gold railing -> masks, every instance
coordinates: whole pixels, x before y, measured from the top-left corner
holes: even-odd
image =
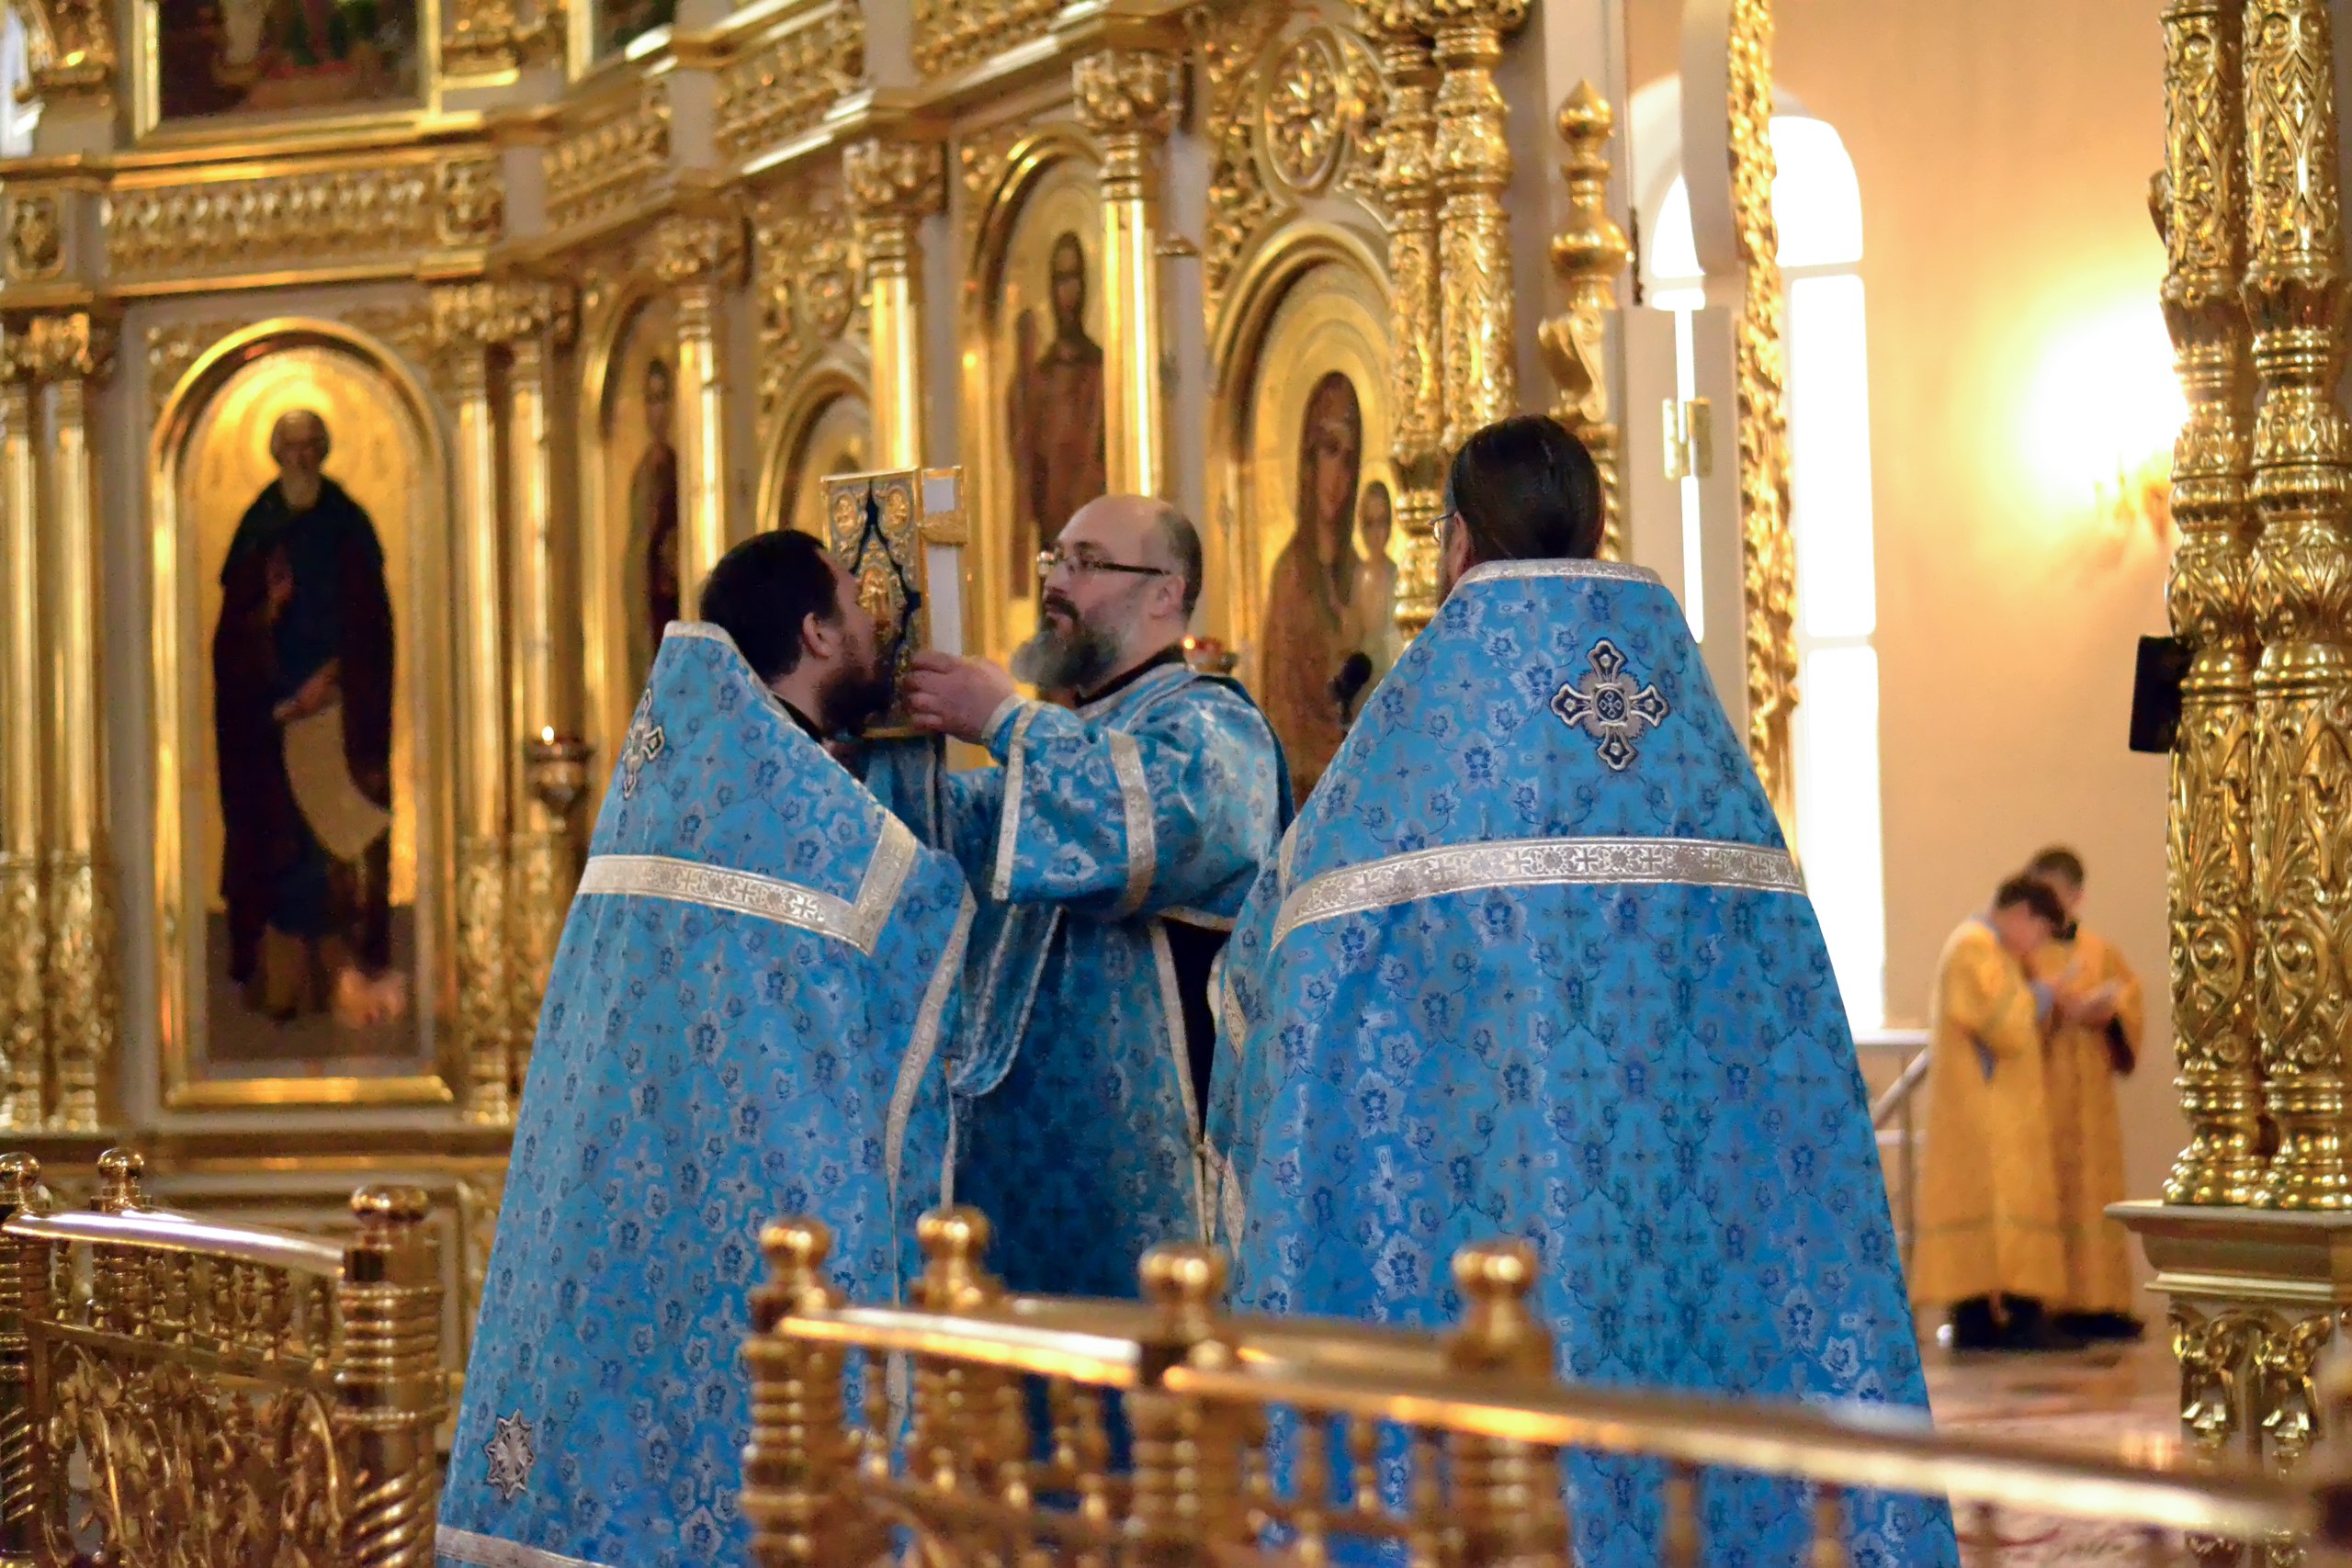
[[[1517,1243],[1465,1248],[1453,1266],[1466,1310],[1452,1333],[1435,1337],[1336,1324],[1224,1316],[1222,1259],[1205,1247],[1160,1247],[1143,1259],[1141,1303],[1008,1297],[980,1267],[988,1223],[962,1208],[927,1216],[921,1226],[925,1266],[910,1310],[847,1306],[823,1281],[830,1238],[820,1224],[788,1221],[763,1235],[772,1282],[755,1293],[747,1357],[753,1385],[744,1505],[763,1567],[870,1563],[902,1534],[929,1568],[968,1562],[1204,1562],[1322,1564],[1340,1541],[1402,1541],[1416,1564],[1564,1568],[1571,1560],[1560,1463],[1566,1452],[1656,1460],[1665,1468],[1663,1563],[1706,1561],[1698,1516],[1701,1475],[1736,1472],[1809,1487],[1813,1568],[1845,1563],[1848,1502],[1862,1492],[1950,1499],[1973,1563],[1999,1563],[2007,1514],[2098,1521],[2143,1532],[2146,1562],[2168,1562],[2172,1540],[2352,1544],[2352,1489],[2187,1463],[2072,1454],[1811,1406],[1753,1404],[1564,1385],[1554,1380],[1552,1339],[1529,1307],[1534,1261]],[[1126,1462],[1114,1462],[1114,1395],[1132,1439]]]
[[[47,1213],[37,1163],[26,1155],[0,1156],[0,1564],[185,1565],[420,1565],[430,1562],[440,1479],[433,1438],[447,1395],[439,1358],[442,1295],[422,1193],[407,1188],[364,1188],[351,1199],[357,1234],[348,1244],[159,1212],[146,1202],[139,1156],[116,1149],[100,1157],[100,1189],[91,1211]]]

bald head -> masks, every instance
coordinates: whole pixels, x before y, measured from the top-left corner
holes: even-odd
[[[311,410],[293,410],[280,416],[271,430],[270,453],[280,470],[279,490],[288,505],[296,512],[305,511],[317,501],[322,481],[322,466],[331,449],[331,437],[324,419]]]

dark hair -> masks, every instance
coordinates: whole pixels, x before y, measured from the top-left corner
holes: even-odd
[[[2021,874],[2005,880],[1996,890],[1994,898],[1994,908],[1998,909],[2024,907],[2034,916],[2044,920],[2056,931],[2067,924],[2064,910],[2057,897],[2045,883],[2031,875]]]
[[[1600,545],[1603,527],[1603,497],[1599,471],[1585,446],[1555,419],[1541,415],[1520,415],[1487,426],[1469,436],[1453,460],[1446,481],[1445,510],[1459,515],[1477,562],[1515,559],[1593,558]]]
[[[1202,590],[1204,576],[1204,557],[1198,533],[1192,522],[1177,507],[1161,502],[1156,515],[1161,540],[1174,560],[1182,587],[1182,610],[1187,618],[1193,614]]]
[[[2079,855],[2064,846],[2052,846],[2039,852],[2028,864],[2027,874],[2039,878],[2052,878],[2063,881],[2076,889],[2086,886],[2085,866]]]
[[[830,623],[841,614],[834,566],[817,538],[793,530],[761,533],[731,548],[712,570],[700,592],[699,616],[726,631],[758,676],[764,682],[792,671],[801,660],[803,622],[809,615]]]

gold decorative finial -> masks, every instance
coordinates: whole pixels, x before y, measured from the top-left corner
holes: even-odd
[[[40,1169],[38,1160],[30,1155],[20,1153],[0,1154],[0,1209],[13,1211],[28,1207],[35,1200],[40,1182]]]
[[[93,1205],[101,1212],[117,1213],[131,1212],[148,1207],[143,1189],[144,1159],[136,1150],[118,1147],[106,1150],[97,1160],[98,1187]]]
[[[1207,1339],[1214,1332],[1216,1313],[1223,1299],[1228,1273],[1224,1257],[1214,1248],[1198,1245],[1163,1245],[1146,1252],[1138,1268],[1143,1296],[1160,1309],[1163,1324],[1171,1337],[1185,1340]]]
[[[1453,1273],[1465,1303],[1460,1326],[1448,1341],[1448,1359],[1459,1371],[1523,1371],[1549,1378],[1553,1371],[1552,1337],[1530,1309],[1529,1299],[1535,1282],[1538,1261],[1534,1249],[1523,1241],[1510,1240],[1468,1246],[1454,1255]]]
[[[1566,288],[1567,309],[1539,325],[1538,340],[1559,390],[1551,410],[1555,418],[1580,437],[1594,458],[1602,480],[1604,519],[1601,555],[1610,560],[1625,558],[1618,457],[1619,432],[1612,422],[1606,355],[1609,324],[1618,308],[1615,280],[1632,256],[1627,236],[1607,210],[1608,186],[1611,168],[1608,149],[1616,117],[1589,80],[1578,83],[1558,110],[1556,126],[1567,151],[1561,165],[1569,194],[1569,217],[1549,248],[1552,265]]]
[[[978,1210],[966,1205],[927,1212],[918,1221],[918,1242],[926,1263],[918,1288],[920,1301],[930,1310],[941,1312],[970,1311],[994,1301],[1002,1292],[980,1265],[993,1234],[988,1219]]]

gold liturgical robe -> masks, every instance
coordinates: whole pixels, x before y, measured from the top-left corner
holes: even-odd
[[[2108,1029],[2060,1024],[2049,1041],[2046,1070],[2046,1101],[2052,1136],[2056,1203],[2067,1287],[2048,1303],[2056,1311],[2127,1314],[2133,1303],[2128,1234],[2104,1212],[2126,1196],[2116,1078],[2139,1056],[2143,1039],[2143,991],[2140,982],[2113,943],[2079,927],[2073,940],[2050,943],[2035,957],[2034,973],[2064,997],[2112,987],[2124,1060],[2120,1064]]]
[[[1911,1294],[1917,1304],[1942,1304],[1997,1293],[2056,1302],[2065,1280],[2045,1093],[2044,1049],[2036,998],[2019,966],[1984,921],[1972,919],[1953,933],[1941,955],[1931,1008],[1931,1063],[1928,1083],[1927,1144],[1920,1174],[1919,1224],[1911,1273]]]

